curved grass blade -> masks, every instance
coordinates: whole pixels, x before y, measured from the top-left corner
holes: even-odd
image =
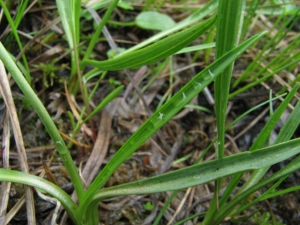
[[[36,176],[18,171],[8,170],[0,168],[0,180],[2,181],[19,183],[34,187],[40,189],[45,192],[51,195],[60,201],[74,222],[79,225],[78,220],[79,222],[77,215],[75,214],[77,206],[72,200],[69,195],[60,188],[54,184],[46,180]]]
[[[118,56],[113,59],[104,61],[86,60],[82,62],[83,65],[88,64],[96,67],[106,71],[119,70],[130,68],[138,67],[156,62],[169,56],[177,52],[195,40],[206,31],[214,25],[216,18],[212,17],[204,22],[170,36],[155,43],[145,48],[141,49]]]
[[[110,102],[118,96],[123,89],[124,87],[125,86],[121,85],[106,96],[96,108],[92,111],[90,115],[89,115],[84,119],[82,123],[84,123],[86,122],[92,117],[96,114]]]
[[[261,147],[268,139],[272,130],[273,130],[276,124],[285,110],[287,109],[288,105],[295,95],[299,88],[298,84],[293,87],[291,91],[281,104],[261,131],[249,150],[249,151],[253,151]],[[278,143],[282,142],[287,141],[291,138],[299,124],[299,103],[298,103],[292,114],[291,114],[276,138],[274,143]],[[270,167],[265,167],[253,172],[246,182],[239,191],[240,192],[254,185],[259,182],[266,173]]]
[[[255,185],[246,190],[240,194],[238,195],[220,209],[217,214],[212,223],[213,224],[219,224],[223,221],[226,216],[228,216],[234,207],[243,201],[250,195],[256,191],[267,186],[269,184],[286,176],[287,176],[295,171],[299,170],[300,166],[300,156],[299,156],[293,160],[287,165],[282,169],[275,173],[269,177],[261,181]]]
[[[284,111],[291,100],[297,91],[299,87],[300,86],[295,86],[293,89],[280,105],[268,122],[261,131],[254,142],[249,150],[250,151],[254,151],[257,149],[261,148],[263,145],[268,139],[270,135],[271,130],[272,130]],[[268,166],[260,169],[253,172],[244,185],[240,188],[239,193],[240,193],[259,182],[264,175],[265,175],[267,170],[268,170]],[[232,193],[232,191],[236,187],[238,183],[241,179],[243,175],[243,173],[239,174],[236,174],[233,178],[228,186],[231,189],[227,188],[220,200],[220,204],[221,206],[225,204]],[[288,141],[290,138],[286,139],[282,139],[281,142]],[[293,132],[291,126],[291,132]],[[278,143],[280,142],[275,142]]]
[[[255,42],[264,35],[264,31],[252,37],[216,61],[207,68],[200,72],[165,104],[161,107],[140,127],[138,131],[134,133],[114,156],[98,175],[87,191],[85,197],[81,203],[78,210],[83,214],[89,204],[91,199],[95,192],[102,187],[116,169],[127,159],[134,153],[139,146],[143,143],[187,104],[200,92],[233,61],[244,51]]]
[[[68,150],[63,139],[62,138],[57,128],[49,114],[43,105],[38,97],[28,83],[17,66],[16,65],[0,41],[0,58],[3,62],[8,71],[10,72],[13,78],[26,97],[26,98],[31,100],[30,103],[37,113],[39,117],[45,126],[48,132],[55,144],[55,146],[59,153],[70,176],[70,178],[80,200],[84,193],[83,185],[79,176],[78,171]]]
[[[243,171],[247,171],[272,165],[297,154],[300,152],[300,138],[298,138],[287,142],[260,149],[250,153],[249,151],[218,159],[174,171],[168,173],[143,180],[104,189],[97,192],[93,198],[93,201],[99,201],[111,197],[138,194],[145,194],[177,190],[202,184]]]

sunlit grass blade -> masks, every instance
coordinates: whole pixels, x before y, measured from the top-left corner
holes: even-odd
[[[80,5],[81,1],[79,0],[63,0],[65,1],[56,0],[57,7],[61,20],[64,30],[69,47],[74,50],[71,54],[71,75],[75,75],[77,70],[78,72],[77,65],[79,64],[78,60],[79,58],[77,48],[79,41],[80,28],[79,19],[81,7]]]
[[[102,70],[108,71],[139,67],[153,63],[165,58],[177,52],[192,42],[205,32],[212,27],[216,19],[217,18],[213,17],[204,22],[170,36],[151,45],[145,48],[141,49],[125,54],[123,54],[112,59],[104,61],[87,60],[83,61],[83,65],[88,64],[96,67]]]
[[[180,110],[187,104],[200,92],[233,61],[252,44],[258,40],[265,33],[261,33],[252,37],[225,55],[216,61],[198,74],[165,104],[154,113],[127,141],[118,151],[97,177],[86,192],[86,198],[81,203],[79,211],[86,208],[90,199],[94,192],[101,188],[109,178],[114,171],[127,159],[133,154],[135,150],[169,120]]]
[[[206,43],[208,44],[204,44],[195,46],[186,47],[179,51],[174,54],[180,54],[190,52],[202,50],[207,49],[213,48],[215,47],[215,43]]]

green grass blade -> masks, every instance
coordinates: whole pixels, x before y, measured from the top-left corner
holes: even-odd
[[[296,85],[271,117],[268,123],[264,127],[260,133],[256,140],[251,147],[249,151],[252,151],[259,148],[266,142],[268,137],[269,137],[271,132],[290,102],[296,93],[299,88],[299,85]],[[297,105],[296,111],[294,110],[287,121],[277,137],[274,143],[280,143],[288,140],[291,138],[299,124],[299,102]],[[243,186],[240,190],[240,192],[250,187],[259,182],[261,178],[265,175],[269,168],[270,167],[266,167],[259,170],[253,172],[251,176]]]
[[[173,199],[176,195],[178,192],[179,191],[174,191],[171,195],[167,201],[164,205],[162,209],[160,211],[158,215],[157,215],[155,220],[152,225],[158,225],[162,216],[163,216],[165,212],[171,203]]]
[[[285,96],[287,94],[284,94],[280,95],[276,97],[270,99],[257,105],[254,107],[248,110],[244,113],[239,116],[226,127],[226,131],[227,130],[231,127],[237,122],[247,115],[251,112],[259,108],[264,105],[269,104],[274,101]]]
[[[252,87],[253,87],[260,84],[269,78],[283,70],[300,62],[300,58],[294,61],[287,63],[283,65],[278,68],[273,70],[273,72],[269,73],[258,79],[244,86],[233,92],[229,94],[229,98],[232,98],[238,95],[239,94],[244,92]]]
[[[37,113],[39,117],[45,126],[55,144],[55,146],[59,153],[69,174],[74,187],[79,199],[81,199],[83,195],[84,189],[83,191],[83,186],[76,167],[70,154],[66,146],[64,141],[60,135],[60,134],[52,119],[38,97],[34,92],[8,53],[0,41],[0,58],[3,62],[8,71],[10,72],[13,78],[28,100],[30,98],[30,103]]]
[[[300,16],[300,15],[294,14],[296,15],[293,15],[286,21],[284,23],[276,33],[273,38],[267,42],[262,50],[263,51],[260,51],[256,57],[241,76],[234,82],[233,87],[237,87],[238,84],[242,81],[249,77],[251,73],[258,69],[260,71],[255,73],[257,77],[259,75],[266,71],[267,68],[273,63],[279,58],[281,62],[283,61],[281,56],[283,55],[286,50],[280,52],[269,64],[269,65],[264,68],[261,68],[260,64],[266,60],[267,58],[273,51],[280,42],[286,35],[288,31],[292,28],[293,24],[297,22],[299,20]],[[286,19],[286,16],[281,18]],[[287,48],[291,45],[290,43]],[[300,7],[298,11],[299,13],[300,9]]]
[[[139,67],[153,63],[165,58],[177,52],[192,42],[196,39],[206,31],[212,27],[214,23],[216,18],[214,17],[209,19],[204,22],[170,36],[151,45],[145,48],[115,57],[114,59],[102,61],[88,60],[82,61],[83,65],[88,64],[96,67],[102,70],[108,71]]]
[[[86,198],[81,203],[79,211],[81,210],[85,210],[94,192],[101,188],[117,168],[127,159],[133,154],[136,149],[168,121],[200,92],[219,74],[233,61],[252,44],[258,40],[265,33],[261,33],[252,37],[216,61],[198,74],[165,104],[160,108],[141,126],[137,132],[135,132],[119,150],[96,178],[89,188],[86,193]]]
[[[12,33],[13,33],[19,48],[21,52],[23,49],[23,47],[18,34],[17,31],[17,27],[16,27],[14,22],[11,17],[9,12],[3,0],[0,0],[0,4],[8,21],[11,28]],[[26,73],[24,74],[28,83],[30,84],[32,79],[30,75],[30,71],[28,65],[27,59],[25,55],[26,54],[22,54],[22,58],[24,62],[24,65],[26,69]]]
[[[162,38],[167,36],[174,32],[176,32],[197,22],[204,18],[204,17],[209,15],[212,14],[217,7],[218,5],[218,0],[211,0],[202,8],[199,9],[191,15],[185,19],[178,23],[172,28],[168,30],[160,32],[157,34],[152,36],[152,37],[125,51],[124,54],[130,52],[137,50],[157,41]]]
[[[300,190],[300,186],[293,186],[295,187],[291,187],[286,189],[273,192],[263,196],[263,197],[258,200],[263,201],[270,198],[273,198],[280,195],[286,194],[292,192],[294,192]]]
[[[274,185],[261,195],[257,198],[253,200],[249,203],[245,205],[241,205],[232,215],[237,215],[241,213],[245,210],[263,200],[267,199],[266,196],[271,196],[270,195],[270,193],[275,193],[275,189],[289,176],[287,175],[278,180]]]
[[[261,148],[263,143],[265,143],[270,134],[271,131],[277,122],[284,110],[286,109],[287,105],[293,97],[296,92],[298,88],[299,87],[294,87],[293,91],[289,93],[289,94],[285,99],[284,101],[272,116],[272,117],[269,121],[264,127],[253,144],[249,151],[253,151],[256,149]],[[246,189],[258,182],[265,173],[255,171],[240,190],[240,193],[241,191]],[[234,176],[229,185],[232,189],[233,190],[240,180],[243,174],[239,174]],[[231,192],[228,188],[225,192],[221,199],[221,204],[225,204],[225,203]],[[286,141],[289,139],[285,140]]]
[[[225,191],[222,196],[219,202],[219,207],[222,207],[226,202],[232,193],[232,192],[239,182],[243,175],[244,174],[238,174],[233,177]],[[281,95],[266,101],[250,109],[241,115],[232,122],[226,127],[226,131],[238,121],[240,120],[251,112],[257,109],[266,104],[268,104],[279,98],[283,97],[286,94],[282,94],[284,95]]]
[[[220,224],[224,219],[232,210],[233,208],[244,200],[250,195],[256,191],[266,186],[271,183],[284,177],[294,172],[295,171],[300,169],[300,156],[299,156],[291,162],[282,169],[271,176],[261,181],[255,185],[246,190],[242,193],[238,195],[234,198],[226,205],[219,210],[212,224]]]
[[[244,0],[240,0],[238,1],[219,1],[218,14],[217,26],[216,39],[216,54],[215,58],[217,59],[221,57],[236,46],[239,41],[239,34],[242,26],[243,16],[243,10],[245,2]],[[234,62],[232,62],[222,73],[221,75],[217,77],[214,84],[215,98],[215,106],[217,129],[217,143],[215,153],[216,158],[224,158],[225,133],[226,111],[227,111],[228,99],[230,84],[232,73],[233,66]],[[204,221],[205,222],[209,223],[218,207],[219,192],[222,184],[222,179],[216,181],[215,185],[215,189],[214,196]]]
[[[215,47],[215,43],[205,43],[207,44],[203,44],[194,46],[186,47],[179,51],[174,54],[179,54],[191,52],[196,51],[207,49],[213,48]]]
[[[267,140],[272,130],[280,118],[282,114],[286,109],[289,103],[292,99],[299,88],[299,85],[295,85],[295,86],[280,105],[271,118],[261,131],[249,150],[250,151],[252,151],[262,147],[263,145]]]
[[[80,9],[81,0],[56,0],[57,7],[61,20],[64,30],[69,47],[75,51],[71,51],[71,75],[77,74],[79,62],[79,57],[77,47],[79,43],[80,39],[80,26],[79,19],[81,7]]]
[[[299,123],[296,121],[299,116],[300,111],[299,108],[299,103],[298,103],[288,120],[285,125],[282,129],[276,140],[276,143],[284,142],[290,139],[293,134]],[[299,86],[295,86],[293,89],[272,116],[269,121],[264,128],[267,130],[260,132],[263,133],[267,132],[273,129],[273,127],[280,117],[282,113],[286,108],[288,104],[298,90]],[[241,193],[245,190],[256,184],[261,181],[260,180],[266,173],[270,166],[267,166],[253,172],[251,176],[240,190],[239,193]],[[232,186],[233,189],[239,181],[243,174],[235,175],[229,185]],[[269,136],[267,133],[266,136],[261,135],[256,139],[259,139],[257,143],[263,143]],[[230,194],[225,192],[221,199],[223,205]],[[262,145],[252,144],[257,147],[251,151],[254,151]],[[293,125],[290,124],[293,123]]]
[[[24,0],[26,1],[22,1],[21,4],[18,4],[16,15],[15,21],[14,23],[16,28],[18,28],[21,21],[24,17],[24,13],[26,9],[29,2],[29,0]]]
[[[103,189],[96,192],[93,198],[93,201],[99,201],[108,198],[118,196],[155,193],[176,190],[190,187],[202,184],[243,171],[247,171],[263,167],[272,165],[297,154],[300,152],[300,138],[251,152],[245,152],[226,157],[206,162],[196,165],[174,171],[147,179]]]
[[[97,27],[96,31],[95,31],[84,55],[83,60],[86,60],[91,55],[92,51],[94,48],[99,37],[104,26],[110,17],[113,11],[117,5],[119,1],[120,0],[112,0],[108,9],[105,13],[105,14],[102,19],[100,23]]]
[[[289,140],[294,134],[294,133],[298,127],[300,122],[299,117],[300,119],[300,102],[299,100],[297,104],[294,108],[294,109],[285,122],[283,127],[281,128],[280,132],[277,137],[275,141],[275,143],[281,143],[281,142]]]
[[[221,57],[236,46],[239,40],[239,33],[241,28],[242,14],[245,1],[239,0],[241,1],[220,1],[218,12],[217,30],[216,41],[216,59]],[[220,158],[224,157],[224,151],[225,129],[226,112],[228,101],[228,97],[232,72],[233,65],[233,61],[230,66],[219,76],[215,79],[215,106],[217,127],[218,147],[216,154],[216,158]]]
[[[254,16],[256,16],[256,11],[258,7],[261,0],[252,0],[249,4],[249,5],[246,9],[246,14],[243,25],[241,34],[241,38],[243,38],[249,29],[250,24],[252,24]]]
[[[73,32],[74,28],[72,25],[72,21],[73,21],[71,13],[71,0],[67,0],[63,1],[57,0],[56,2],[58,11],[61,19],[61,22],[63,26],[66,37],[68,43],[70,48],[73,49],[76,45],[75,41],[73,38]]]
[[[60,201],[68,213],[69,215],[76,224],[80,225],[78,218],[75,212],[78,206],[73,202],[69,195],[60,188],[54,184],[42,178],[21,172],[18,171],[8,170],[0,168],[0,181],[19,183],[30,186],[40,189],[54,197]]]
[[[91,113],[91,114],[86,117],[83,121],[84,124],[87,121],[96,114],[102,109],[110,102],[119,95],[122,90],[123,90],[124,86],[122,85],[120,86],[114,90],[104,98],[101,102]]]

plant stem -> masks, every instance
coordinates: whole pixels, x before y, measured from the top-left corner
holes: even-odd
[[[11,74],[15,81],[26,97],[26,98],[30,99],[30,103],[37,113],[39,117],[45,126],[51,137],[59,153],[70,176],[73,185],[78,196],[79,200],[83,197],[84,191],[77,169],[69,152],[66,146],[64,141],[60,135],[58,130],[47,111],[36,94],[34,92],[10,56],[0,41],[0,58],[3,62],[6,67]]]

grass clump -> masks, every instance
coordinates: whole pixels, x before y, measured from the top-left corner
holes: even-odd
[[[122,215],[118,218],[132,225],[143,220],[145,224],[180,224],[190,220],[202,224],[219,224],[226,220],[255,222],[272,220],[273,224],[283,222],[283,217],[253,208],[255,204],[299,189],[298,185],[282,188],[283,184],[289,176],[299,169],[300,139],[295,135],[299,122],[299,114],[297,72],[298,52],[295,48],[299,41],[292,31],[298,19],[298,7],[291,4],[279,5],[275,3],[255,1],[213,1],[200,5],[192,1],[181,1],[179,5],[173,1],[145,1],[137,2],[112,0],[94,3],[70,0],[56,2],[54,13],[59,15],[61,22],[54,20],[43,28],[28,35],[33,41],[25,41],[18,36],[23,16],[35,12],[36,8],[25,1],[19,6],[15,16],[10,15],[10,5],[1,1],[4,17],[9,23],[1,38],[0,48],[1,70],[1,90],[14,130],[14,135],[22,172],[10,169],[8,118],[3,129],[4,145],[3,166],[0,170],[3,194],[10,190],[10,182],[33,186],[40,198],[56,206],[44,221],[65,224],[68,215],[74,224],[117,223],[116,211],[109,216],[107,209],[112,209],[114,198],[122,206],[118,208]],[[9,85],[10,76],[18,86],[46,129],[58,154],[48,155],[48,164],[44,162],[41,177],[36,176],[37,168],[30,172],[23,142]],[[147,20],[142,21],[142,28],[136,27],[141,23],[133,19],[143,11],[150,15],[153,9],[160,11],[161,18],[170,22],[167,28],[149,23],[149,29],[157,29],[162,31],[147,31]],[[238,138],[257,122],[269,112],[268,119],[260,128],[258,133],[251,136],[253,143],[242,144]],[[52,119],[46,108],[47,102],[36,94],[40,86],[43,92],[56,92],[58,97],[47,108],[64,109]],[[36,224],[35,206],[32,190],[25,188],[28,224]],[[131,33],[127,36],[139,42],[130,47],[124,44],[125,50],[117,46],[116,41],[125,42],[115,37],[128,30],[144,34],[139,38]],[[234,105],[238,106],[242,93],[246,93],[254,103],[241,102],[252,106],[228,114],[228,109]],[[55,177],[63,177],[62,172],[53,173],[52,160],[63,163],[61,170],[68,181],[63,185]],[[238,126],[267,104],[266,108],[243,131]],[[1,210],[6,225],[13,217],[5,213],[10,198],[5,194]],[[205,190],[210,192],[209,203],[203,211],[199,193]],[[29,47],[33,49],[50,48],[41,58],[30,55]],[[178,19],[172,12],[168,17],[166,7],[186,14],[185,19]],[[282,116],[289,116],[275,136],[276,128]],[[181,215],[182,206],[189,197],[190,210]],[[105,58],[107,45],[114,51],[109,60]],[[252,97],[256,91],[259,95],[260,87],[265,87],[268,91],[258,97]],[[198,105],[199,101],[203,103],[202,90],[210,104]],[[39,4],[43,12],[50,12],[42,0]],[[73,194],[67,192],[64,187],[71,182]],[[62,32],[59,39],[52,40],[58,30]],[[135,203],[125,204],[124,200],[133,198]],[[35,71],[42,71],[43,78],[37,77]],[[22,54],[12,56],[16,47]],[[275,171],[270,166],[285,165]],[[177,202],[178,207],[173,211],[172,203]],[[53,46],[60,56],[50,51]],[[17,46],[11,44],[10,40],[16,40]],[[203,58],[206,64],[201,64],[199,58]],[[244,57],[245,51],[252,61]],[[146,36],[146,41],[138,41]],[[199,44],[200,38],[205,44]],[[66,211],[64,217],[61,208]],[[42,178],[46,173],[47,179]]]

